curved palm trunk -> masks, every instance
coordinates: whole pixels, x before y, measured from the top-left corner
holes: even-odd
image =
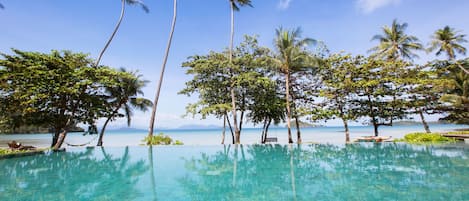
[[[152,108],[152,113],[150,121],[149,132],[148,136],[149,138],[153,136],[154,125],[157,107],[158,102],[162,83],[165,69],[171,45],[173,35],[175,27],[177,14],[177,0],[173,0],[173,15],[170,33],[163,62],[159,81],[155,97],[154,104]]]
[[[285,75],[285,79],[286,79],[285,83],[286,87],[286,101],[287,119],[288,137],[288,143],[293,143],[291,131],[291,113],[290,109],[289,92],[290,78],[288,70],[287,71]]]
[[[240,131],[237,124],[236,103],[235,91],[234,87],[234,83],[232,83],[231,86],[230,93],[231,97],[232,107],[233,123],[235,132],[235,143],[237,144],[241,143],[239,142],[240,136]],[[234,7],[233,2],[230,2],[231,14],[231,26],[230,39],[229,58],[229,64],[232,65],[233,53],[234,33]]]
[[[113,116],[109,117],[108,118],[105,122],[102,129],[101,130],[99,136],[98,141],[96,146],[102,146],[103,142],[102,139],[103,141],[103,136],[108,123],[109,123],[112,118],[112,117]]]
[[[422,123],[426,132],[427,133],[431,133],[430,128],[429,130],[429,126],[424,117],[423,112],[422,110],[419,110],[419,114],[422,121]]]
[[[110,44],[113,38],[117,32],[123,19],[125,11],[125,0],[121,0],[122,3],[121,8],[121,13],[115,28],[111,36],[108,40],[104,47],[100,53],[98,58],[94,66],[97,68],[103,55],[106,50]]]

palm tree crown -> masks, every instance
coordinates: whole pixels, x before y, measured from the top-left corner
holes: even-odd
[[[251,0],[229,0],[232,6],[233,6],[233,10],[238,11],[240,10],[239,6],[248,6],[252,7]]]
[[[125,3],[129,5],[136,5],[141,6],[143,10],[147,13],[149,12],[149,9],[142,1],[138,0],[125,0]]]
[[[117,117],[122,116],[126,116],[128,126],[130,126],[131,120],[132,115],[133,116],[133,108],[143,111],[147,111],[149,107],[153,105],[151,101],[145,98],[137,97],[139,95],[144,95],[142,90],[148,82],[147,80],[141,80],[142,76],[136,72],[129,72],[122,68],[119,71],[133,75],[129,77],[119,77],[118,80],[121,85],[113,87],[107,87],[105,90],[109,98],[108,101],[112,111],[107,118],[101,130],[98,141],[97,146],[102,146],[103,142],[103,136],[108,123]],[[118,113],[121,110],[123,110],[123,114]]]
[[[455,53],[457,53],[465,55],[466,51],[466,48],[461,45],[462,43],[466,43],[467,41],[464,34],[459,34],[459,32],[448,26],[446,26],[442,29],[439,29],[434,33],[432,37],[432,41],[430,42],[430,46],[428,50],[430,52],[436,50],[437,50],[436,55],[438,56],[442,54],[442,53],[446,53],[449,59],[452,60],[456,57]]]
[[[281,27],[276,30],[275,48],[277,49],[278,53],[277,59],[281,64],[281,68],[282,72],[287,73],[288,71],[292,71],[299,70],[303,68],[308,66],[306,60],[308,59],[308,55],[305,49],[307,46],[315,44],[317,41],[313,39],[309,38],[301,38],[302,31],[300,27],[292,30],[286,30]]]
[[[380,42],[379,45],[369,50],[374,53],[378,56],[393,60],[397,59],[401,56],[405,59],[409,59],[418,58],[418,56],[412,52],[414,51],[423,49],[423,46],[419,42],[418,38],[414,36],[405,34],[405,31],[408,25],[407,23],[399,24],[395,18],[392,23],[391,27],[385,26],[382,28],[383,32],[383,35],[377,35],[373,36],[372,40],[377,40]]]

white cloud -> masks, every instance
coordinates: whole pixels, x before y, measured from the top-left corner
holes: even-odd
[[[293,0],[279,0],[279,2],[277,6],[279,9],[284,10],[289,8],[290,4],[292,1]]]
[[[367,14],[372,12],[380,8],[391,5],[396,5],[400,3],[402,1],[400,0],[357,0],[357,5],[359,9],[363,12]]]

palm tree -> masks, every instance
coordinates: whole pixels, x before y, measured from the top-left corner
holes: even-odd
[[[148,82],[147,80],[141,80],[142,75],[137,75],[136,72],[127,72],[123,67],[119,70],[124,73],[128,73],[132,75],[131,79],[127,77],[122,77],[118,78],[119,83],[122,83],[119,86],[106,88],[106,91],[110,99],[109,104],[111,105],[112,111],[107,118],[101,130],[97,144],[97,146],[102,146],[103,142],[103,136],[108,123],[120,115],[119,112],[123,108],[124,115],[127,119],[128,126],[130,126],[132,113],[133,108],[143,111],[147,111],[149,107],[153,106],[150,100],[144,98],[136,97],[138,95],[144,95],[142,90]]]
[[[310,66],[310,62],[311,56],[305,51],[305,47],[312,44],[316,43],[315,39],[307,38],[301,38],[301,29],[299,28],[289,31],[290,30],[285,30],[281,27],[276,30],[275,48],[277,49],[277,55],[276,60],[279,66],[280,72],[284,74],[285,78],[285,88],[286,92],[285,96],[286,100],[287,120],[288,136],[289,143],[293,143],[291,132],[291,119],[290,96],[290,88],[291,76],[292,72],[301,71]],[[301,137],[299,132],[297,136],[298,143],[301,143]]]
[[[161,89],[163,79],[166,65],[170,49],[173,36],[177,17],[177,0],[173,0],[173,15],[169,37],[164,57],[161,71],[159,80],[155,97],[154,104],[152,109],[152,113],[150,121],[149,132],[148,137],[150,140],[153,136],[154,125],[156,114],[157,106]]]
[[[238,11],[240,10],[240,6],[251,6],[252,8],[251,0],[229,0],[231,13],[231,27],[230,36],[229,57],[229,64],[232,65],[233,54],[234,32],[234,11]],[[238,144],[240,143],[240,132],[237,121],[236,108],[236,102],[235,91],[234,87],[235,83],[233,82],[231,85],[230,93],[231,95],[232,107],[232,111],[233,121],[235,132],[235,143]]]
[[[396,60],[400,57],[405,59],[409,59],[418,58],[418,56],[412,52],[414,51],[423,49],[423,46],[419,42],[418,38],[414,36],[405,34],[405,31],[408,25],[407,23],[399,24],[395,18],[391,26],[392,27],[385,26],[382,28],[383,32],[383,35],[377,35],[373,36],[372,40],[378,40],[380,43],[375,47],[368,51],[373,52],[378,56],[391,60]]]
[[[468,42],[467,41],[464,34],[459,34],[459,31],[455,31],[452,27],[446,26],[442,29],[438,29],[433,35],[430,43],[430,47],[428,48],[428,52],[433,52],[431,51],[437,50],[436,55],[438,56],[443,53],[447,54],[449,60],[454,61],[456,57],[456,53],[465,55],[467,49],[460,44]],[[458,67],[466,73],[469,74],[469,71],[460,65],[458,63]]]
[[[145,12],[148,13],[149,11],[149,9],[142,1],[138,0],[121,0],[121,11],[120,16],[114,30],[104,47],[101,51],[96,61],[95,66],[96,67],[98,66],[103,55],[106,50],[111,42],[113,38],[117,32],[123,19],[125,11],[125,6],[126,4],[133,5],[140,5]]]

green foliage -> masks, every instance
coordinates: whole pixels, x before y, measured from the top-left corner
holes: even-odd
[[[403,139],[399,140],[400,141],[411,143],[429,143],[448,142],[453,142],[456,140],[449,138],[445,137],[438,133],[411,133],[406,135],[405,135]]]
[[[68,51],[53,51],[49,54],[36,52],[27,52],[13,49],[14,55],[0,54],[5,58],[0,61],[0,108],[2,112],[2,119],[6,119],[7,123],[15,128],[21,125],[36,125],[49,127],[55,130],[53,141],[55,144],[59,131],[63,129],[67,130],[76,123],[93,124],[98,118],[107,116],[113,110],[109,106],[109,97],[104,88],[125,87],[125,83],[119,81],[125,78],[130,80],[134,77],[131,73],[120,72],[108,67],[102,66],[98,68],[93,68],[93,61],[85,54]]]
[[[148,145],[183,145],[183,142],[182,142],[178,140],[172,141],[174,140],[170,137],[161,133],[157,135],[153,135],[152,137],[146,136],[143,141]]]

